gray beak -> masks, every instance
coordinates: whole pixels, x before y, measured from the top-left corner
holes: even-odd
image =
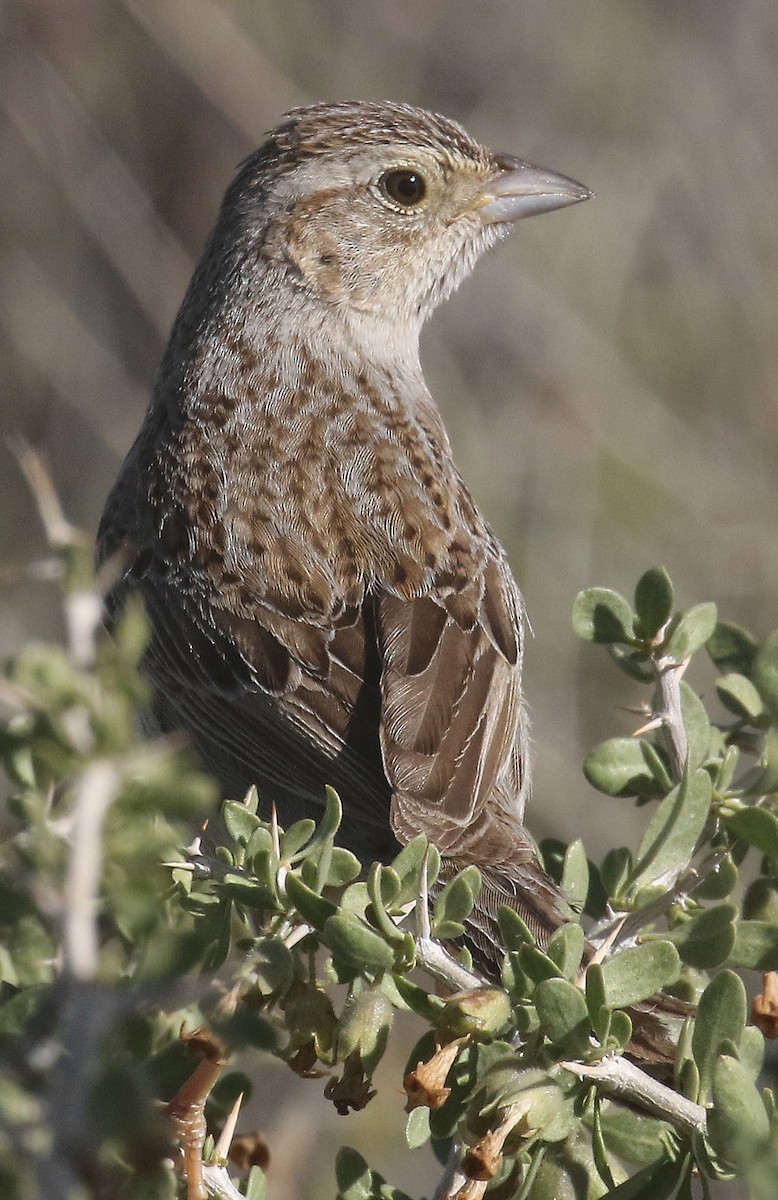
[[[548,212],[574,204],[592,197],[594,193],[584,186],[567,177],[508,155],[495,155],[495,162],[500,170],[484,184],[482,204],[479,209],[482,220],[487,224],[512,222],[527,217]]]

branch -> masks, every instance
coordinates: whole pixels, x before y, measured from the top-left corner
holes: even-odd
[[[656,1080],[624,1057],[612,1054],[594,1065],[568,1061],[559,1064],[562,1068],[582,1078],[591,1080],[603,1094],[638,1107],[663,1119],[683,1133],[704,1132],[706,1127],[706,1109]],[[417,938],[417,963],[432,975],[443,980],[456,990],[467,990],[483,986],[484,981],[476,975],[460,966],[439,944],[428,938]]]
[[[641,1108],[666,1121],[684,1134],[705,1133],[707,1116],[706,1109],[657,1081],[625,1058],[615,1055],[606,1057],[596,1064],[587,1064],[571,1061],[565,1061],[558,1064],[565,1070],[581,1078],[592,1081],[603,1094]]]
[[[416,956],[418,965],[435,977],[445,982],[456,991],[469,990],[483,987],[485,983],[484,979],[463,967],[437,942],[427,937],[417,937],[416,942]]]
[[[677,776],[681,778],[686,767],[688,756],[688,738],[683,719],[681,703],[680,681],[687,668],[689,659],[679,662],[663,656],[654,660],[658,690],[661,702],[660,712],[656,714],[667,733]]]
[[[120,775],[113,763],[98,760],[86,766],[76,790],[71,851],[68,862],[65,886],[65,950],[67,967],[78,980],[92,980],[97,972],[99,942],[97,926],[98,899],[103,857],[102,831],[105,815],[120,787]]]

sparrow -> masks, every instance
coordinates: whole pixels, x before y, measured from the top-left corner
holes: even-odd
[[[569,178],[483,146],[453,120],[406,104],[347,102],[294,108],[242,165],[225,198],[172,330],[145,419],[108,499],[98,534],[100,559],[116,555],[126,566],[109,600],[115,612],[131,592],[141,594],[153,629],[145,665],[154,687],[154,717],[162,731],[187,730],[206,768],[234,798],[256,784],[265,813],[274,804],[281,824],[321,813],[327,783],[336,789],[344,807],[341,841],[365,861],[388,860],[413,836],[424,833],[440,850],[444,880],[468,864],[478,865],[484,883],[465,935],[478,966],[494,976],[503,958],[495,914],[506,903],[522,916],[542,944],[570,915],[563,895],[541,866],[523,819],[530,771],[522,671],[524,604],[503,549],[457,471],[441,416],[421,373],[418,338],[426,320],[518,220],[585,201],[591,191]]]

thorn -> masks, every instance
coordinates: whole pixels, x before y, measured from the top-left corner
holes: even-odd
[[[219,1163],[226,1163],[229,1157],[229,1153],[243,1099],[245,1094],[241,1092],[236,1098],[215,1147],[214,1153]]]
[[[593,963],[601,963],[607,956],[612,946],[618,938],[627,919],[627,913],[617,922],[605,940],[598,945],[591,959],[579,973],[577,983],[583,984],[586,968]]]
[[[429,844],[427,845],[423,861],[419,888],[420,894],[416,904],[416,925],[418,937],[429,940],[431,936],[431,930],[429,910],[428,864],[429,860]]]
[[[662,728],[666,722],[662,715],[652,717],[649,721],[634,731],[631,736],[634,738],[641,736],[645,733]]]
[[[276,806],[273,802],[271,809],[270,820],[272,844],[276,857],[280,859],[280,837]]]

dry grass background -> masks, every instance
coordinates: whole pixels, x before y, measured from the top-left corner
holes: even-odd
[[[635,694],[570,633],[569,612],[576,591],[595,582],[629,591],[643,568],[662,562],[676,581],[682,604],[715,598],[723,614],[766,633],[778,620],[778,418],[778,140],[778,8],[767,0],[494,0],[6,0],[0,7],[0,361],[4,432],[20,432],[45,450],[70,517],[93,530],[105,494],[139,423],[168,328],[234,167],[287,107],[314,99],[393,98],[436,108],[461,120],[485,142],[571,174],[596,190],[595,202],[522,225],[436,318],[423,341],[427,376],[444,412],[463,472],[508,548],[535,627],[527,667],[537,749],[533,832],[584,837],[595,854],[636,827],[628,804],[596,797],[579,776],[581,749],[629,724],[614,706]],[[336,1139],[373,1144],[370,1159],[417,1195],[426,1184],[412,1158],[403,1180],[391,1165],[397,1151],[377,1102],[358,1118],[322,1126],[318,1090],[274,1072],[261,1085],[275,1158],[274,1196],[322,1196]],[[12,459],[0,448],[0,563],[28,561],[42,549],[37,521]],[[39,585],[21,583],[0,591],[0,650],[9,651],[30,636],[50,636],[58,618],[55,597]],[[399,1098],[389,1095],[395,1125]]]

